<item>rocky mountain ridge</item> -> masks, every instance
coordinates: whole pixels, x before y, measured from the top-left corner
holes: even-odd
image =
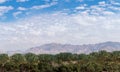
[[[87,53],[95,52],[103,50],[105,50],[109,52],[114,51],[119,51],[120,49],[120,42],[112,42],[108,41],[108,42],[99,43],[95,44],[90,44],[78,45],[64,44],[60,44],[54,43],[46,44],[39,46],[31,48],[25,51],[25,53],[32,52],[30,53],[41,54],[55,54],[63,52],[78,53],[76,54],[84,53],[89,54]]]

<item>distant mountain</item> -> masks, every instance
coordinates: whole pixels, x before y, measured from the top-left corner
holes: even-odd
[[[15,51],[9,51],[5,52],[9,55],[12,55],[16,53],[24,54],[26,52],[18,50],[17,50]]]
[[[108,52],[115,51],[119,51],[120,49],[120,42],[109,42],[111,41],[107,42],[95,44],[80,45],[76,45],[66,44],[60,44],[54,43],[46,44],[36,47],[31,48],[25,51],[25,53],[32,52],[30,53],[41,54],[56,54],[61,52],[65,52],[78,53],[78,54],[83,53],[88,53],[86,54],[93,52],[95,52],[103,50],[110,51]]]

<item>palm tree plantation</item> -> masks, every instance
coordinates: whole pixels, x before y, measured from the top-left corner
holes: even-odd
[[[11,56],[10,56],[6,54],[0,54],[0,72],[120,72],[120,51],[108,52],[104,51],[101,51],[97,52],[93,52],[89,54],[79,54],[65,53],[61,53],[53,55],[54,54],[41,54],[37,55],[32,53],[22,54],[15,54]]]

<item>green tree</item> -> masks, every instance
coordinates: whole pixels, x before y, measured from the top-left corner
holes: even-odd
[[[9,61],[9,58],[7,54],[0,54],[0,72],[4,72],[5,68],[4,69],[5,64]]]
[[[26,59],[25,59],[24,55],[20,54],[15,54],[10,57],[11,58],[11,62],[12,62],[16,65],[20,72],[23,72],[23,67],[21,67],[23,63],[24,65],[26,63]]]
[[[25,53],[25,57],[27,62],[28,67],[27,67],[29,71],[29,72],[34,71],[38,71],[37,64],[38,66],[39,61],[38,56],[32,53],[27,53],[26,55]]]
[[[11,61],[18,65],[25,63],[26,63],[26,57],[25,59],[24,55],[20,54],[15,54],[11,56]]]

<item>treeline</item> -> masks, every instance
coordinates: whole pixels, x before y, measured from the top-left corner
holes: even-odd
[[[36,55],[32,53],[22,54],[15,54],[11,56],[9,56],[6,54],[0,54],[0,72],[120,72],[120,51],[109,52],[103,51],[98,51],[100,52],[95,52],[88,54],[78,54],[66,53],[62,53],[54,55],[50,54],[44,54]]]

